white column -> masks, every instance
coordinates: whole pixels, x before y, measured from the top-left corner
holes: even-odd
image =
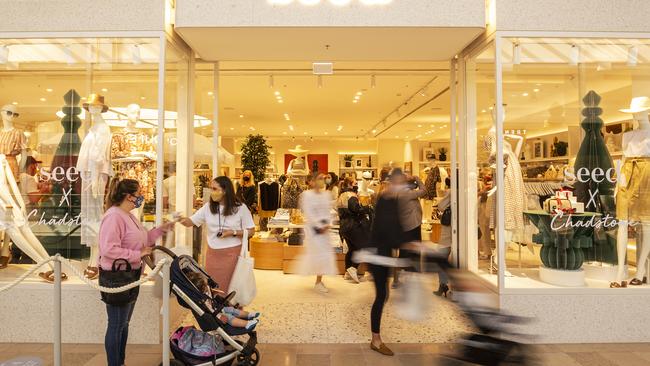
[[[457,125],[457,95],[458,89],[456,85],[456,59],[450,60],[450,119],[449,123],[450,127],[450,148],[451,158],[450,173],[451,183],[450,192],[452,215],[452,244],[451,261],[452,265],[459,266],[458,233],[458,216],[458,206],[457,197],[458,193],[457,186],[457,174],[456,174],[458,154],[457,153],[457,136],[456,131]]]
[[[176,148],[176,186],[175,188],[176,206],[174,210],[178,211],[185,215],[191,215],[193,211],[193,174],[194,152],[193,146],[194,112],[193,103],[194,81],[194,59],[193,54],[189,54],[188,59],[183,59],[179,60],[177,75],[177,95]],[[191,246],[192,233],[192,229],[177,225],[175,233],[176,233],[175,244],[182,246]]]
[[[212,151],[212,157],[213,179],[220,175],[220,163],[218,158],[218,154],[219,126],[219,92],[220,94],[219,85],[219,62],[215,62],[214,67],[213,94],[214,98],[213,105],[213,128]]]

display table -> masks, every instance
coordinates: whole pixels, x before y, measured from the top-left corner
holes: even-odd
[[[283,270],[284,249],[283,249],[285,242],[279,242],[273,238],[265,239],[254,237],[250,239],[250,254],[254,259],[254,269],[277,270]]]
[[[590,212],[586,212],[582,214],[565,214],[561,216],[541,210],[534,211],[525,211],[524,213],[538,229],[540,232],[532,237],[535,243],[542,244],[542,248],[540,252],[540,257],[543,264],[546,268],[559,270],[574,271],[581,269],[584,259],[583,248],[589,248],[593,245],[592,241],[593,227],[589,221],[597,218],[601,214]]]
[[[296,266],[298,261],[298,257],[303,253],[304,247],[301,245],[290,245],[283,243],[284,256],[282,269],[285,274],[291,274],[296,273]],[[341,253],[336,253],[336,258],[337,266],[339,274],[343,274],[345,271],[345,254]]]

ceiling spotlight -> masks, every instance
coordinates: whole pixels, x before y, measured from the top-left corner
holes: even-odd
[[[133,44],[131,50],[132,62],[134,65],[138,65],[142,63],[141,51],[140,48],[139,44]]]
[[[284,113],[284,116],[285,120],[289,121],[290,119],[290,115],[289,117],[288,113]]]
[[[528,97],[529,93],[525,92],[521,94],[523,95],[522,96],[526,97],[527,95]]]
[[[285,131],[283,131],[283,135],[287,135],[287,132]]]
[[[575,66],[576,64],[577,66],[580,61],[580,50],[579,46],[574,44],[571,47],[570,53],[569,64]]]
[[[337,127],[337,131],[340,131],[338,132],[342,131],[343,127],[344,126],[340,125]]]
[[[417,127],[420,128],[423,126],[420,124],[418,124]]]
[[[419,92],[422,97],[426,97],[427,95],[424,89],[423,89]]]
[[[359,94],[358,96],[357,94],[354,98],[355,100],[359,100],[360,98]]]
[[[376,128],[375,130],[374,128],[372,131],[373,134],[376,134],[377,132]]]
[[[240,113],[239,118],[244,118],[244,116],[245,115],[241,114]]]
[[[352,103],[353,102],[354,103],[358,103],[358,100],[357,99],[353,99]]]
[[[306,135],[309,133],[307,132],[302,133],[305,135]]]
[[[376,86],[376,77],[373,73],[373,75],[371,75],[371,88],[375,88]]]
[[[18,102],[14,102],[16,101],[12,102],[13,105],[18,105]]]
[[[147,98],[143,96],[140,97],[141,100],[145,100]]]
[[[1,45],[0,48],[0,64],[5,64],[8,62],[9,56],[9,47],[6,45]]]
[[[47,88],[46,91],[47,92],[51,93],[52,91],[53,93],[53,89],[51,88]]]
[[[627,65],[632,67],[637,65],[638,59],[638,47],[636,46],[632,46],[628,48],[628,52]]]
[[[356,93],[357,96],[361,96],[363,93],[360,91]]]
[[[280,96],[281,93],[279,91],[275,91],[274,94],[274,95],[279,96]]]
[[[538,92],[541,90],[538,88],[534,88],[533,90],[534,92]]]
[[[45,102],[46,100],[46,98],[40,98],[41,103],[42,102]]]
[[[234,129],[234,127],[230,127],[230,130],[233,131]]]
[[[274,77],[273,75],[269,75],[269,86],[270,88],[274,88]],[[279,93],[275,95],[277,95],[280,93],[278,92],[276,93]]]
[[[513,49],[513,56],[512,63],[516,65],[519,65],[521,62],[521,52],[520,45],[518,44],[514,44]]]
[[[327,130],[326,132],[324,132],[325,135],[329,135],[328,134]]]
[[[294,131],[294,126],[293,125],[289,125],[288,127],[290,131]]]
[[[282,104],[283,102],[283,100],[281,99],[277,101],[279,102],[278,103]]]
[[[486,113],[486,111],[487,110],[483,109],[482,108],[481,113]]]
[[[102,88],[101,91],[104,92],[108,92],[108,89],[106,88]]]
[[[213,96],[214,93],[212,91],[208,91],[207,94],[209,96]]]
[[[254,131],[256,130],[255,127],[251,126],[250,128],[249,126],[249,130]]]

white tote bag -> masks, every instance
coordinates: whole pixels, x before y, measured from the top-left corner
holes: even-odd
[[[243,234],[242,241],[242,247],[229,287],[228,292],[236,291],[236,294],[232,301],[233,303],[237,303],[243,306],[248,305],[252,302],[256,295],[256,282],[254,274],[254,258],[249,257],[248,248],[248,230],[242,227]]]

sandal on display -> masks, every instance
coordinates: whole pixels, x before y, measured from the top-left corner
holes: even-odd
[[[50,271],[45,272],[41,272],[37,275],[46,281],[50,283],[54,283],[54,271],[50,270]],[[67,280],[67,276],[66,274],[62,272],[61,275],[61,280],[63,281]]]
[[[10,257],[8,256],[1,256],[0,259],[0,269],[3,269],[7,267],[10,261]]]
[[[618,282],[611,282],[610,284],[610,288],[627,288],[627,282],[625,281],[621,281],[620,283]]]
[[[98,267],[92,267],[88,266],[84,271],[84,275],[87,279],[92,280],[96,279],[97,278],[99,274],[99,270]]]
[[[645,283],[643,281],[636,278],[634,278],[628,282],[630,283],[628,284],[635,286],[639,286]]]

